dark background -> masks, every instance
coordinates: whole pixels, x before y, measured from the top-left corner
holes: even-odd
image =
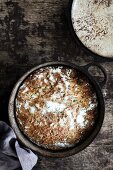
[[[93,61],[99,62],[106,69],[108,76],[108,81],[102,90],[105,99],[106,107],[105,117],[103,125],[99,134],[92,144],[83,151],[76,155],[68,158],[62,159],[55,159],[45,158],[40,155],[39,160],[37,167],[41,170],[103,170],[113,170],[113,63],[106,60],[104,60],[90,56],[81,50],[81,48],[76,45],[71,34],[70,33],[67,18],[67,12],[68,0],[14,0],[12,1],[0,0],[0,119],[8,122],[8,105],[9,97],[14,85],[21,76],[27,71],[31,68],[39,64],[44,63],[50,61],[66,61],[74,63],[74,64],[83,65]],[[98,81],[99,77],[102,77],[100,70],[93,67],[91,71]]]

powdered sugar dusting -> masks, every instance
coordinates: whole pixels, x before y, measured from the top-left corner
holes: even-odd
[[[70,126],[70,130],[73,130],[75,128],[75,124],[73,116],[73,110],[66,110],[67,114],[69,117]]]
[[[51,113],[58,113],[63,112],[66,107],[64,104],[57,103],[57,102],[48,101],[47,100],[46,105],[44,109],[46,113],[50,112]],[[43,113],[43,108],[42,111]]]
[[[33,106],[31,107],[30,108],[30,113],[34,114],[36,112],[36,108]]]
[[[27,100],[24,105],[24,108],[27,109],[29,108],[29,104]]]
[[[65,126],[67,122],[67,118],[61,118],[59,122],[60,126],[63,127]]]

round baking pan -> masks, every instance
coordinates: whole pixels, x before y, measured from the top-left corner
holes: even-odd
[[[100,60],[103,62],[106,61],[113,62],[113,58],[111,56],[111,58],[106,56],[102,56],[94,52],[85,46],[82,41],[81,41],[77,35],[75,30],[74,29],[72,21],[72,10],[73,0],[69,0],[68,9],[68,22],[70,31],[74,39],[75,43],[77,43],[88,55],[93,56],[93,58],[97,60],[97,61]]]
[[[98,133],[102,125],[104,117],[105,107],[103,95],[101,90],[102,88],[105,84],[107,80],[107,76],[106,72],[103,67],[98,64],[94,63],[90,63],[90,64],[84,66],[80,66],[69,63],[63,62],[51,62],[43,64],[37,66],[26,73],[19,79],[14,88],[12,92],[10,97],[8,110],[10,123],[17,136],[17,137],[25,146],[29,148],[35,152],[44,156],[53,157],[65,157],[73,155],[79,152],[85,148],[91,143]],[[27,138],[21,131],[18,126],[18,124],[16,120],[15,111],[15,101],[17,93],[19,88],[27,77],[35,71],[39,69],[48,66],[59,66],[68,67],[76,70],[81,73],[88,78],[89,82],[93,87],[95,91],[97,96],[98,104],[97,119],[95,123],[95,125],[92,131],[84,140],[79,143],[74,147],[63,150],[56,151],[45,149],[41,147],[40,147]],[[98,83],[92,75],[88,71],[91,66],[95,66],[99,68],[102,72],[104,76],[104,77],[103,81]]]

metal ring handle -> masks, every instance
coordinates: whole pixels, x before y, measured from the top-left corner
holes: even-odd
[[[102,87],[106,84],[107,80],[107,75],[106,71],[100,64],[94,63],[90,63],[82,67],[85,68],[88,72],[89,74],[89,69],[91,66],[95,66],[99,68],[102,72],[104,76],[104,80],[101,82],[99,82],[99,85]]]

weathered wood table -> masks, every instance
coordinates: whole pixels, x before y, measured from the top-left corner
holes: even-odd
[[[77,64],[82,65],[89,62],[94,61],[99,62],[103,65],[107,72],[108,76],[108,81],[106,85],[103,90],[103,93],[105,98],[106,108],[105,117],[104,121],[103,126],[99,134],[92,144],[80,153],[74,156],[68,158],[62,159],[57,159],[45,158],[41,156],[39,158],[38,164],[36,169],[43,170],[103,170],[113,170],[113,63],[105,60],[94,58],[83,52],[75,43],[70,33],[67,18],[67,12],[68,0],[14,0],[12,1],[0,0],[0,118],[8,123],[8,102],[11,91],[14,85],[19,78],[29,69],[41,63],[49,61],[68,61]],[[101,72],[95,68],[92,68],[92,72],[98,80]]]

